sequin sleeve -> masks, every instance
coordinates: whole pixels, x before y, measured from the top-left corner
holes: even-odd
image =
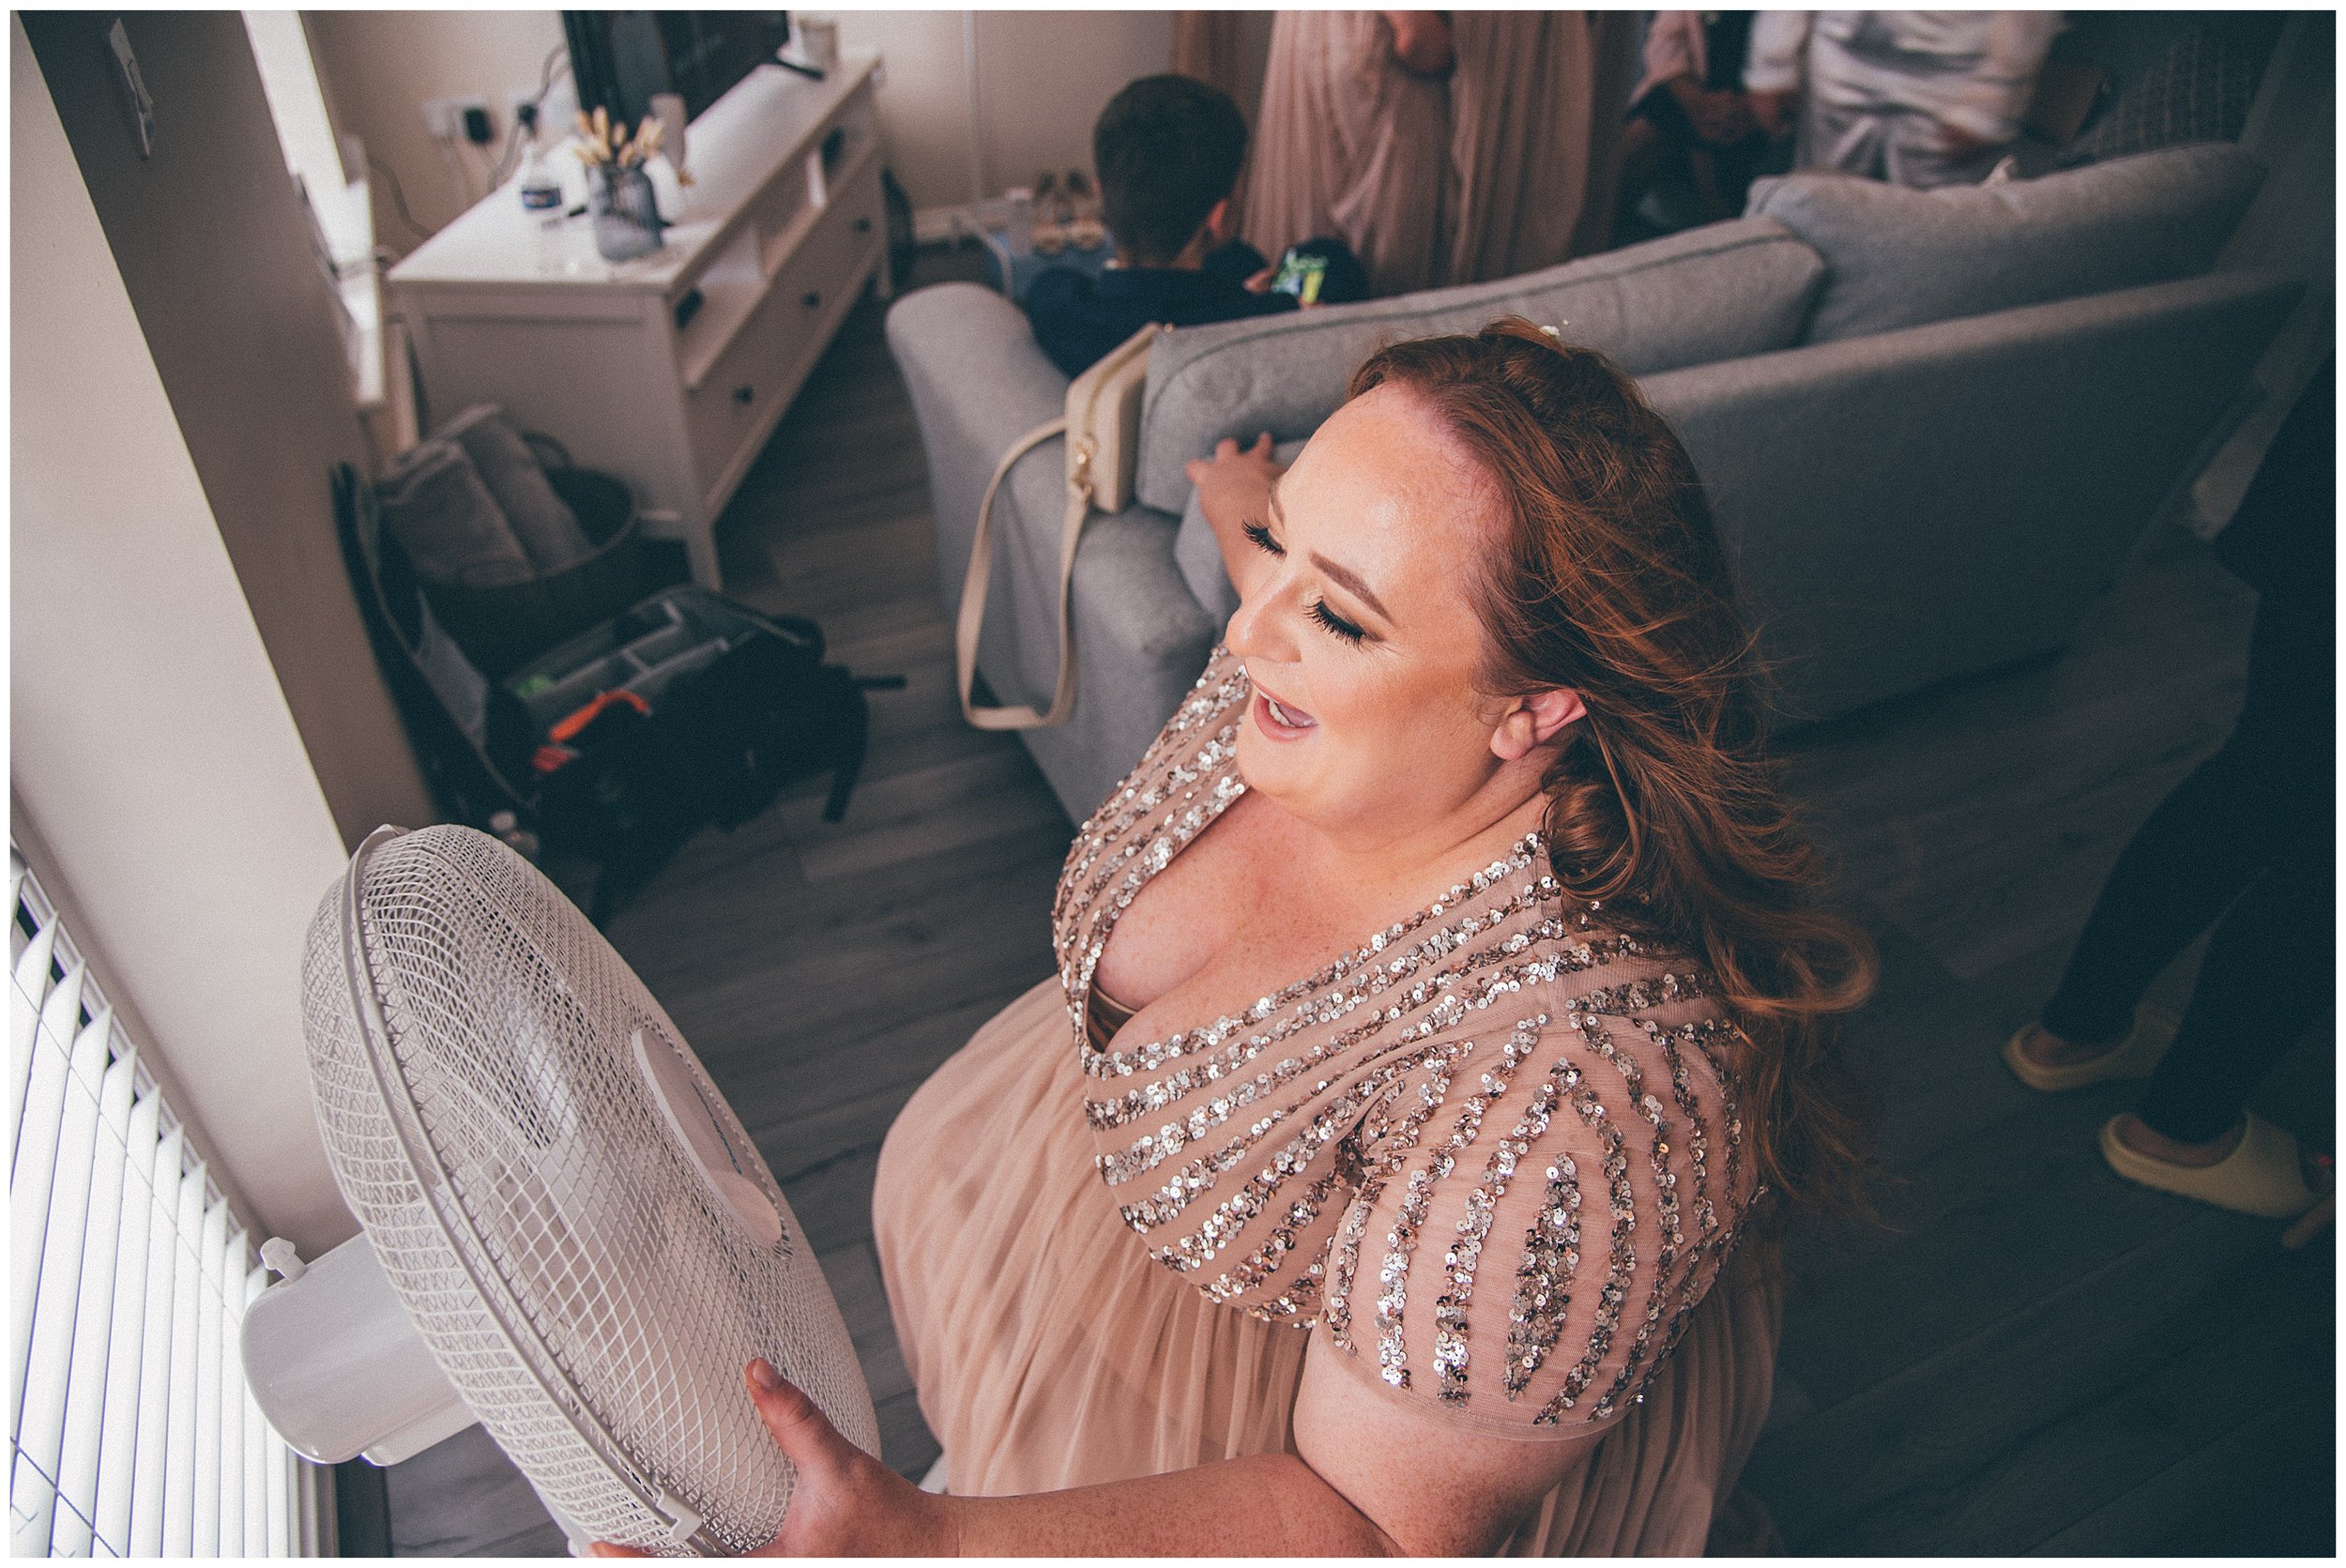
[[[1359,1155],[1368,1174],[1334,1228],[1321,1325],[1350,1369],[1398,1394],[1440,1408],[1463,1427],[1503,1436],[1579,1435],[1631,1408],[1708,1289],[1753,1194],[1727,1058],[1735,1034],[1696,987],[1669,974],[1576,994],[1568,987],[1526,987],[1523,1011],[1484,1029],[1416,1089],[1417,1115],[1396,1120]]]

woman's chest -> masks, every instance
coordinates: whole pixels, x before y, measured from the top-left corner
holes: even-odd
[[[1141,888],[1112,927],[1093,974],[1095,987],[1134,1012],[1129,1038],[1150,1038],[1203,1017],[1236,1010],[1311,969],[1359,933],[1374,913],[1358,908],[1316,861],[1311,847],[1283,813],[1251,795],[1234,803],[1213,829]]]

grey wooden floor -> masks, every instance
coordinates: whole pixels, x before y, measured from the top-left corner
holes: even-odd
[[[1885,1231],[1799,1228],[1787,1244],[1793,1271],[1772,1422],[1745,1479],[1801,1554],[2330,1554],[2334,1545],[2334,1258],[2331,1243],[2283,1253],[2277,1227],[2152,1195],[2111,1177],[2093,1146],[2099,1121],[2130,1102],[2123,1087],[2045,1099],[2009,1079],[1995,1052],[2049,990],[2105,871],[2148,808],[2222,738],[2239,700],[2252,600],[2179,530],[2153,538],[2062,660],[1912,698],[1789,742],[1794,790],[1842,866],[1847,898],[1881,945],[1885,981],[1856,1029],[1883,1108]],[[916,1474],[936,1455],[896,1349],[870,1245],[869,1199],[878,1142],[903,1100],[996,1009],[1050,971],[1046,909],[1071,826],[1018,743],[958,722],[914,421],[868,299],[850,320],[720,525],[731,592],[759,606],[819,618],[838,658],[861,673],[906,673],[906,692],[875,693],[873,755],[845,822],[824,825],[812,784],[734,833],[704,832],[609,929],[611,937],[675,1017],[767,1152],[841,1300],[879,1406],[888,1462]],[[393,1538],[400,1553],[533,1555],[562,1545],[529,1490],[476,1428],[389,1471]],[[2325,1022],[2259,1090],[2257,1104],[2323,1149],[2334,1148],[2333,1026]],[[968,258],[927,253],[922,278],[967,275]],[[2160,984],[2176,1000],[2189,990],[2189,954]]]

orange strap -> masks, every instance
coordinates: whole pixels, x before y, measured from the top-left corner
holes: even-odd
[[[590,701],[556,723],[548,733],[549,739],[556,743],[567,742],[579,734],[607,708],[616,703],[632,705],[643,716],[649,717],[651,710],[648,703],[635,693],[620,689],[600,693]]]

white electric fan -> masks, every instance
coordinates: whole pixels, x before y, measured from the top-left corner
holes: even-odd
[[[370,835],[312,920],[304,966],[304,1017],[320,1131],[338,1183],[365,1233],[305,1266],[276,1240],[264,1257],[283,1275],[247,1308],[243,1362],[257,1401],[288,1444],[315,1460],[396,1462],[479,1420],[527,1478],[577,1548],[597,1538],[662,1553],[735,1553],[764,1545],[779,1529],[795,1479],[746,1395],[743,1365],[761,1355],[809,1393],[850,1441],[878,1454],[875,1410],[835,1301],[769,1168],[669,1019],[619,955],[543,875],[495,837],[444,826]]]

